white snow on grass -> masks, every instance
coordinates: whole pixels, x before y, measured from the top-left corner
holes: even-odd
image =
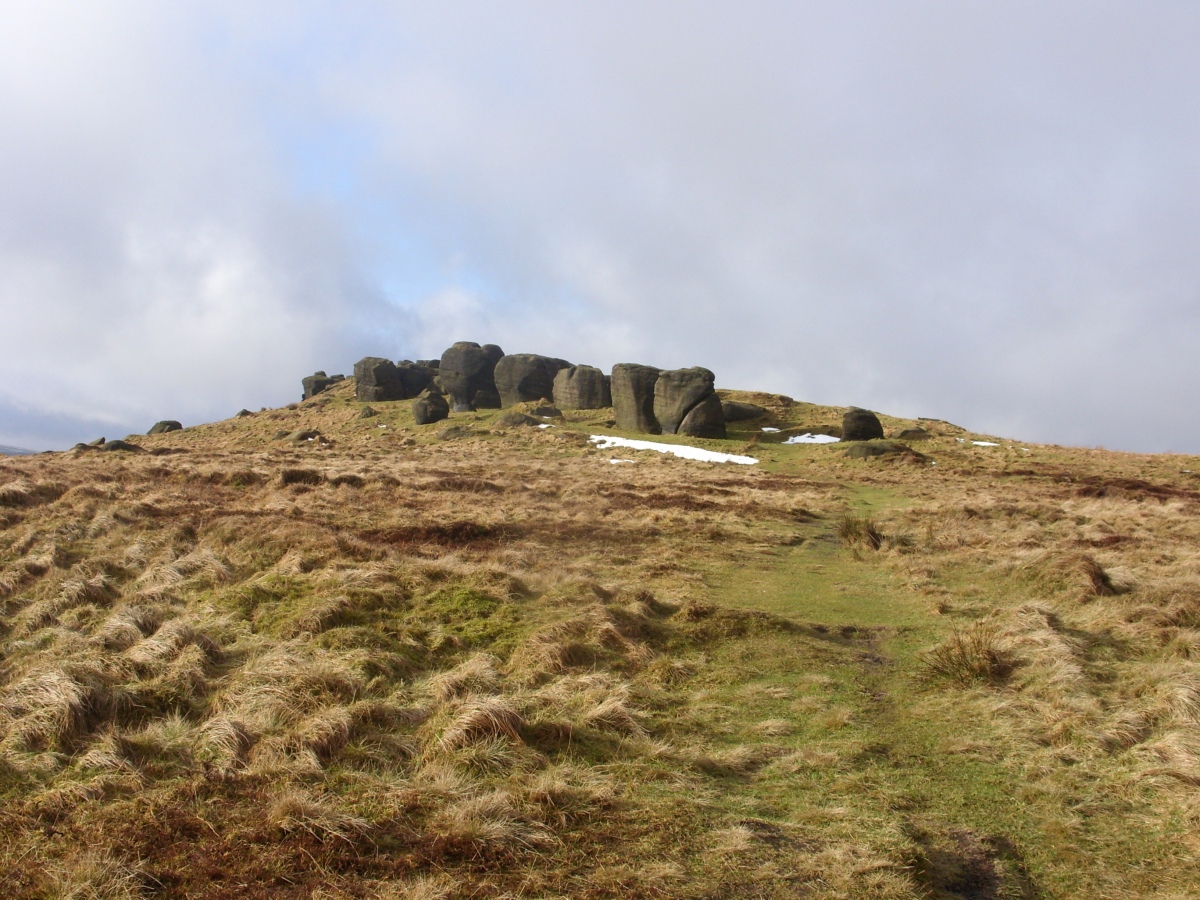
[[[608,460],[612,464],[620,464],[633,463],[636,461],[632,459],[617,458]]]
[[[723,463],[731,463],[749,465],[758,463],[757,458],[717,452],[686,445],[679,445],[601,435],[592,435],[589,440],[602,450],[620,447],[638,450],[651,450],[693,460]]]
[[[801,435],[795,435],[785,440],[783,444],[822,444],[840,442],[840,438],[822,434],[805,433]]]
[[[781,429],[774,427],[762,427],[762,432],[767,433],[778,433]]]
[[[1000,446],[999,443],[986,441],[972,441],[972,444],[977,446],[992,447]]]

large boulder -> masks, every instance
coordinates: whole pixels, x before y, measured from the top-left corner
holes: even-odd
[[[312,375],[302,378],[303,391],[302,400],[307,400],[317,395],[331,385],[344,380],[344,375],[329,376],[323,371],[319,370]]]
[[[182,430],[182,425],[178,421],[170,420],[164,420],[156,423],[147,433],[149,435],[154,435],[167,433],[175,431]]]
[[[851,407],[843,416],[842,441],[865,441],[884,438],[884,430],[877,416],[871,411],[855,407]]]
[[[553,401],[561,409],[598,409],[612,406],[610,379],[599,369],[585,364],[562,369],[556,373],[553,383]]]
[[[397,365],[384,358],[366,357],[355,364],[354,371],[356,399],[362,402],[380,402],[411,399],[417,396],[428,387],[434,377],[434,371],[405,359]]]
[[[432,391],[426,391],[414,400],[412,407],[415,424],[420,425],[431,424],[448,418],[450,410],[448,401],[439,393]]]
[[[691,408],[680,424],[677,431],[678,434],[702,438],[712,438],[723,439],[727,437],[726,424],[722,402],[714,392]]]
[[[472,411],[477,407],[477,394],[484,393],[479,404],[486,409],[496,391],[494,372],[497,362],[505,356],[503,352],[497,345],[480,345],[473,342],[457,342],[445,351],[439,361],[438,372],[442,389],[451,395],[454,410],[460,412]]]
[[[762,417],[767,414],[768,410],[755,404],[740,401],[724,400],[721,404],[725,422],[735,422],[746,421]]]
[[[566,360],[522,353],[504,356],[496,363],[494,371],[495,386],[498,390],[502,408],[508,408],[518,403],[553,399],[554,380],[557,372],[571,366]]]
[[[654,414],[655,396],[655,386],[661,370],[651,366],[624,363],[613,366],[610,384],[610,389],[616,427],[625,430],[653,434],[662,434],[662,428]]]
[[[680,425],[692,408],[714,394],[715,375],[709,370],[701,367],[661,371],[656,382],[654,393],[654,414],[664,433],[677,434]]]

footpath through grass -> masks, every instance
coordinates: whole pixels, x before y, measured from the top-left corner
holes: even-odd
[[[750,782],[731,787],[730,795],[769,822],[797,823],[809,831],[815,848],[834,836],[843,840],[848,866],[860,869],[884,858],[903,859],[926,897],[1187,896],[1188,875],[1176,855],[1181,825],[1149,817],[1147,800],[1113,788],[1113,773],[1089,766],[1033,790],[1029,763],[1003,717],[996,716],[996,691],[932,681],[921,653],[945,638],[956,624],[896,575],[879,552],[845,545],[837,538],[838,522],[820,518],[799,529],[798,539],[770,557],[707,573],[714,603],[762,612],[795,624],[794,632],[730,643],[713,655],[711,670],[720,674],[694,702],[722,712],[712,731],[725,731],[732,744],[748,735],[776,732],[787,753]],[[851,500],[851,508],[877,508],[904,498],[873,496]]]

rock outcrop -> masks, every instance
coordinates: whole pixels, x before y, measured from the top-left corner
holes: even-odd
[[[755,404],[740,401],[724,400],[721,404],[725,422],[736,422],[752,420],[766,415],[768,410]]]
[[[726,424],[722,403],[714,392],[692,407],[679,425],[676,433],[694,437],[723,439],[727,437]]]
[[[317,395],[331,385],[344,380],[344,375],[329,376],[323,371],[319,371],[302,379],[303,394],[301,400],[307,400]]]
[[[458,342],[444,352],[439,362],[438,373],[442,388],[450,394],[454,410],[460,412],[471,411],[477,408],[498,408],[499,402],[494,373],[497,364],[504,356],[503,350],[495,345],[480,345],[473,342]]]
[[[412,399],[428,387],[436,374],[433,370],[407,360],[395,364],[386,358],[366,357],[355,364],[354,371],[356,399],[361,402],[381,402]]]
[[[676,434],[684,420],[694,407],[715,394],[715,375],[709,370],[699,366],[685,369],[661,371],[654,388],[654,415],[664,434]],[[721,413],[720,426],[724,437],[724,419]],[[710,420],[717,414],[710,411],[705,417]],[[719,398],[716,402],[716,410],[720,409]]]
[[[559,370],[571,367],[567,361],[534,354],[520,353],[505,356],[497,362],[494,372],[495,385],[498,391],[502,408],[508,408],[518,403],[552,399],[555,376]]]
[[[885,438],[883,428],[877,416],[871,411],[855,407],[851,407],[843,416],[843,422],[841,440],[846,441],[865,441]]]
[[[426,391],[413,401],[412,409],[415,424],[420,425],[431,424],[448,418],[450,410],[448,401],[443,395],[435,391]]]
[[[147,435],[154,435],[167,433],[175,431],[182,430],[183,426],[178,421],[170,420],[164,420],[156,423],[147,433]]]
[[[614,365],[610,382],[610,389],[616,427],[626,430],[652,434],[662,434],[662,428],[655,414],[655,386],[661,371],[653,366],[624,363]]]
[[[610,382],[610,378],[594,366],[580,365],[561,369],[554,375],[553,388],[553,402],[561,409],[598,409],[613,406]]]

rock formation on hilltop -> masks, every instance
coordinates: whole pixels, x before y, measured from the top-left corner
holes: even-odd
[[[581,365],[560,369],[554,377],[553,390],[553,401],[559,409],[598,409],[611,407],[613,403],[610,385],[610,378],[597,368],[585,365]]]
[[[499,346],[489,344],[481,346],[473,342],[457,342],[444,352],[439,362],[439,379],[444,390],[450,394],[454,411],[459,412],[471,411],[478,407],[485,408],[495,408],[499,406],[499,399],[494,376],[495,367],[505,354]]]
[[[570,368],[570,363],[564,360],[533,354],[521,353],[504,356],[496,363],[494,374],[495,384],[500,396],[501,406],[506,409],[520,402],[552,401],[555,376],[561,370]]]
[[[725,438],[726,434],[725,421],[720,401],[715,392],[715,375],[709,370],[699,366],[686,369],[660,371],[654,390],[654,415],[664,433],[673,434],[679,433],[699,437]]]
[[[661,370],[646,365],[624,363],[613,366],[610,384],[614,415],[617,427],[626,430],[652,434],[662,434],[662,428],[654,413],[655,386]]]

